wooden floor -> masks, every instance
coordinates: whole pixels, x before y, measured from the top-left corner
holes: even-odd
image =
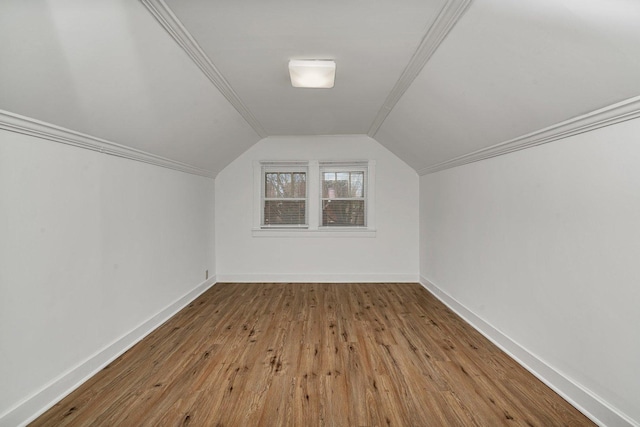
[[[35,421],[34,426],[312,426],[585,426],[593,423],[513,361],[417,284],[218,284]]]

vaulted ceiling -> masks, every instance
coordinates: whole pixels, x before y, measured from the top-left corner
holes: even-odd
[[[0,7],[0,109],[165,157],[216,173],[262,137],[276,135],[369,134],[418,171],[429,171],[451,160],[640,95],[640,2],[633,0],[343,0],[312,1],[308,0],[95,0],[3,0]],[[289,83],[287,68],[288,59],[334,59],[338,65],[334,89],[293,89]]]

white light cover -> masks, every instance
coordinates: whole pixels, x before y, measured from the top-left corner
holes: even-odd
[[[336,65],[334,60],[289,60],[289,69],[291,81],[293,87],[308,88],[334,88],[335,72]]]

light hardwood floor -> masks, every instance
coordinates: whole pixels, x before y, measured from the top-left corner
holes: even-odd
[[[217,284],[203,295],[35,421],[34,426],[311,426],[587,426],[593,423],[474,330],[418,284]]]

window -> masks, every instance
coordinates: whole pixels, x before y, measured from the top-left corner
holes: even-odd
[[[304,227],[308,226],[307,217],[307,165],[283,164],[265,164],[262,168],[262,204],[261,227],[273,227],[277,228],[296,227]]]
[[[366,217],[366,196],[365,187],[366,183],[367,167],[358,165],[338,166],[320,166],[322,195],[321,193],[322,220],[321,225],[325,227],[363,227],[367,226]]]
[[[350,162],[309,160],[307,161],[254,161],[254,206],[252,236],[260,237],[376,237],[374,210],[375,204],[375,160]]]

